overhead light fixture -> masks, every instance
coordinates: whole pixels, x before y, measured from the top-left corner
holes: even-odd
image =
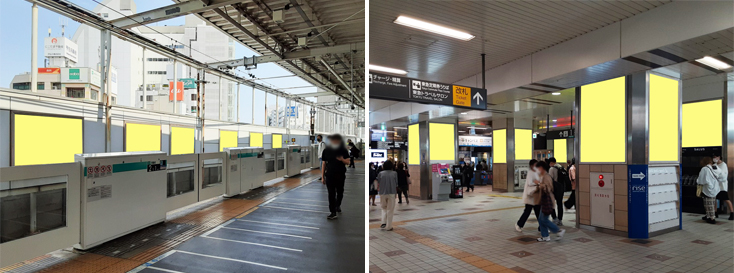
[[[466,41],[472,40],[475,36],[465,32],[456,30],[435,24],[400,15],[394,22],[394,23],[430,32],[455,38]]]
[[[407,127],[392,127],[395,129],[407,129]]]
[[[465,131],[457,131],[460,132],[467,132]]]
[[[722,70],[730,68],[732,66],[715,58],[708,56],[706,56],[703,58],[695,60],[698,62],[717,69]]]
[[[463,112],[459,114],[466,115],[467,113],[467,112]]]
[[[558,121],[555,119],[551,121],[556,122]]]
[[[488,129],[486,128],[482,128],[474,127],[474,129],[481,129],[479,130]]]
[[[407,71],[398,69],[385,67],[376,65],[369,64],[369,70],[374,70],[388,73],[404,75],[407,74]]]
[[[553,92],[552,95],[561,95],[561,93],[559,92]]]

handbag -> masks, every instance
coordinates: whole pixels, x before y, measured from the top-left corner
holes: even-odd
[[[696,195],[698,197],[702,197],[702,193],[703,185],[698,184],[697,186]]]
[[[546,191],[541,191],[541,212],[545,215],[549,215],[553,212],[554,206],[553,201],[549,193],[544,192]]]

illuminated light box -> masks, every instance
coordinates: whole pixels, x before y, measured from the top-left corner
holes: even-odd
[[[137,124],[131,123],[125,123],[125,152],[148,151],[161,151],[161,129],[160,125]]]
[[[171,155],[188,154],[194,153],[195,133],[195,128],[171,127]]]
[[[272,134],[272,148],[282,148],[283,141],[282,139],[282,135],[278,134]]]
[[[494,130],[492,134],[493,138],[493,146],[492,150],[494,154],[493,157],[493,163],[507,163],[507,140],[506,129],[502,129],[498,130]]]
[[[455,161],[455,149],[456,145],[454,124],[434,123],[429,123],[429,155],[431,161],[439,160],[446,161]]]
[[[528,129],[515,129],[515,139],[514,143],[515,147],[515,160],[528,160],[532,159],[532,142],[533,140],[532,135],[532,131]]]
[[[682,147],[703,147],[722,146],[723,131],[722,106],[722,100],[712,100],[703,102],[687,103],[682,105]]]
[[[255,133],[251,132],[250,135],[249,140],[250,138],[250,147],[263,147],[263,134],[261,133]]]
[[[420,165],[420,149],[419,124],[408,125],[408,165]]]
[[[555,139],[553,140],[554,150],[554,158],[555,156],[557,162],[560,163],[564,163],[568,160],[567,157],[567,139]]]
[[[220,147],[220,153],[225,148],[237,147],[238,145],[238,132],[236,131],[230,131],[220,130],[220,137],[219,141]]]
[[[679,162],[679,109],[680,105],[679,86],[679,81],[661,76],[650,74],[649,83],[649,162]]]
[[[69,118],[42,116],[14,114],[13,144],[14,166],[45,164],[53,164],[74,162],[74,154],[83,154],[83,122],[81,118]]]
[[[626,147],[625,83],[625,77],[617,78],[587,85],[581,87],[580,118],[580,137],[580,160],[585,163],[625,163]]]

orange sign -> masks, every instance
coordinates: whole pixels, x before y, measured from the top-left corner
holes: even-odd
[[[60,74],[60,68],[38,68],[38,73],[41,74]]]
[[[453,88],[453,105],[471,107],[471,88],[467,87],[460,86],[454,85]]]
[[[183,82],[176,82],[176,86],[175,84],[176,90],[176,100],[179,101],[183,101]],[[173,92],[174,86],[173,82],[169,82],[169,101],[173,101],[174,96]]]

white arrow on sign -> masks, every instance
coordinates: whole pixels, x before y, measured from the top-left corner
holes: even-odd
[[[639,174],[632,174],[632,178],[634,179],[638,179],[643,180],[645,177],[644,173],[640,172]]]
[[[472,97],[477,100],[477,104],[480,104],[480,100],[483,100],[483,97],[479,94],[481,93],[477,93]]]

